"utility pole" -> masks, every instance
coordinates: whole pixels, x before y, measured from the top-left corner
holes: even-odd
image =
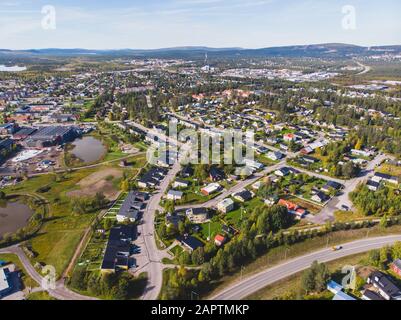
[[[245,268],[242,266],[241,265],[241,270],[240,281],[242,281],[243,277],[243,272]]]

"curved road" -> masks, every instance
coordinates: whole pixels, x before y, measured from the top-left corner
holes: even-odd
[[[6,248],[0,249],[0,253],[6,253],[13,254],[17,255],[29,276],[36,282],[41,286],[43,278],[35,269],[31,264],[29,260],[26,256],[22,249],[17,245]],[[49,289],[48,291],[51,296],[59,300],[98,300],[98,299],[91,297],[81,295],[74,292],[68,289],[64,285],[63,280],[59,280],[56,284],[56,289]]]
[[[378,249],[387,245],[391,245],[398,241],[401,241],[401,235],[395,235],[391,236],[374,238],[369,238],[344,244],[342,250],[336,251],[332,251],[331,248],[321,250],[299,257],[295,258],[277,266],[270,268],[232,285],[209,299],[212,300],[237,300],[244,299],[252,294],[265,287],[280,280],[302,271],[310,267],[313,261],[326,262],[336,260],[340,258],[369,251],[374,249]]]

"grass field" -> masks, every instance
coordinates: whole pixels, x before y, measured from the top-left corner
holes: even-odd
[[[109,168],[118,167],[118,164],[107,165],[89,169],[84,169],[64,174],[65,178],[61,182],[56,182],[53,174],[44,175],[35,177],[14,186],[5,189],[6,194],[17,193],[36,193],[43,197],[48,201],[50,208],[50,218],[46,220],[38,233],[29,242],[33,250],[37,255],[33,262],[41,262],[55,267],[59,277],[67,266],[73,255],[85,231],[99,212],[96,212],[80,215],[73,214],[70,198],[68,195],[69,192],[79,189],[79,182],[98,171],[101,171]],[[134,175],[142,167],[145,160],[142,155],[134,163],[133,167],[127,169]],[[48,186],[48,191],[43,193],[39,193],[38,189],[44,186]]]
[[[57,300],[49,295],[48,292],[44,291],[40,291],[42,292],[37,292],[31,293],[27,296],[27,300],[36,300],[34,301],[43,300]]]
[[[378,172],[387,174],[392,175],[399,177],[401,177],[401,166],[397,166],[388,164],[382,164],[376,171]]]

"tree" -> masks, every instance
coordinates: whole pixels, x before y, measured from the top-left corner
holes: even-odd
[[[354,148],[357,150],[361,150],[362,149],[362,145],[363,143],[361,139],[358,139],[357,143],[356,143]]]
[[[71,286],[80,290],[86,290],[87,288],[86,274],[86,270],[83,268],[76,268],[73,273],[71,279]]]
[[[204,248],[202,247],[200,247],[198,248],[192,252],[192,257],[191,255],[192,261],[192,263],[195,265],[201,265],[204,263],[205,257]]]
[[[116,286],[115,293],[115,298],[118,300],[125,300],[128,298],[130,283],[129,278],[128,280],[127,276],[122,276],[118,282],[118,285]]]
[[[121,190],[125,192],[128,192],[130,187],[129,182],[129,181],[125,179],[123,180],[122,181],[120,185]]]
[[[382,269],[386,269],[388,264],[391,259],[391,251],[389,247],[384,247],[380,249],[380,253],[379,254],[380,258],[379,262],[380,264],[380,268]]]
[[[396,242],[392,248],[392,256],[394,260],[397,259],[401,259],[401,242]]]
[[[301,279],[301,288],[306,294],[311,293],[317,292],[318,293],[324,291],[328,282],[330,278],[330,274],[327,265],[323,263],[320,264],[316,261],[314,261],[309,269],[304,272]]]

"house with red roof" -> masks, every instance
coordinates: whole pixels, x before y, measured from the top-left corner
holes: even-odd
[[[217,234],[214,239],[216,246],[221,246],[225,243],[226,239],[225,237],[219,234]]]

